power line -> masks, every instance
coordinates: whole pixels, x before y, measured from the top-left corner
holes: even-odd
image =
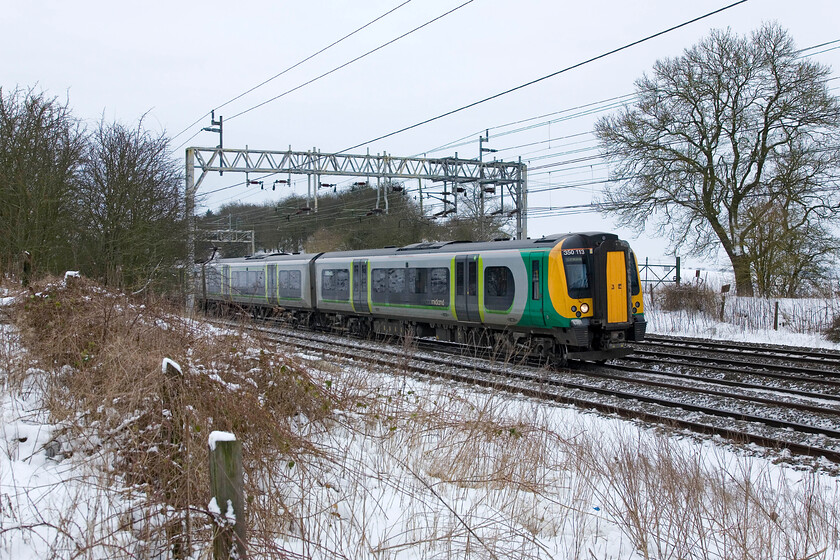
[[[840,43],[840,39],[835,39],[837,40],[832,40],[808,47],[803,48],[797,51],[797,53],[802,53],[809,50],[812,50],[835,44]],[[818,53],[812,53],[815,54],[820,54]],[[831,50],[833,49],[828,49]],[[826,51],[821,51],[824,52]]]
[[[550,115],[559,114],[581,108],[589,107],[607,102],[612,102],[618,100],[626,100],[635,96],[637,94],[625,94],[625,95],[598,102],[588,104],[577,107],[547,114]],[[582,158],[570,161],[558,162],[546,165],[539,168],[532,168],[533,170],[552,167],[567,165],[571,163],[579,163],[583,161],[595,160],[599,159],[598,155],[586,158]],[[599,107],[588,111],[568,116],[560,119],[547,122],[549,123],[579,117],[592,112],[606,110],[611,107]],[[541,116],[533,117],[494,127],[495,128],[500,128],[530,121],[547,116],[546,114]],[[537,123],[539,124],[526,126],[516,130],[497,134],[496,136],[511,134],[521,131],[528,130],[547,123]],[[542,192],[562,188],[575,188],[575,185],[565,185],[560,187],[540,189],[532,192]],[[563,155],[563,152],[555,154],[551,154],[537,158],[531,158],[531,160],[541,159],[545,159],[549,157],[555,157],[559,155]],[[237,185],[233,185],[207,193],[210,194],[236,186],[243,184],[239,182]],[[592,166],[577,166],[579,167],[563,170],[566,171],[573,169],[590,167]],[[540,175],[551,172],[533,173],[531,176]],[[580,136],[592,133],[588,132],[571,136]],[[517,149],[522,146],[514,146],[506,149]],[[818,48],[819,45],[802,50]],[[408,188],[406,191],[413,192],[413,189]],[[616,106],[626,105],[626,103],[621,103]],[[838,79],[836,78],[830,78],[828,81]],[[608,181],[600,181],[597,183],[609,182]],[[543,141],[543,143],[548,141]]]
[[[436,116],[392,132],[341,150],[336,153],[343,153],[407,131],[484,103],[525,88],[548,79],[599,60],[686,26],[744,3],[749,0],[739,0],[720,9],[705,14],[633,42],[549,74],[528,82]]]
[[[382,49],[451,14],[473,2],[475,0],[467,0],[466,2],[415,28],[357,57],[310,80],[267,100],[240,112],[227,119],[229,121],[256,109],[298,90],[358,61]]]
[[[494,130],[568,112],[600,105],[606,105],[560,119],[545,121],[513,130],[497,133],[493,137],[502,136],[532,129],[572,118],[589,115],[606,110],[628,106],[630,101],[638,97],[637,93],[626,94],[553,112],[499,125],[488,127],[423,152],[424,154],[433,153],[476,143],[475,137],[481,134],[486,130]],[[840,38],[801,49],[795,52],[802,53],[836,43],[840,43]],[[824,51],[803,55],[803,57],[809,57],[829,50],[840,49],[840,46]],[[828,82],[840,79],[840,77],[835,77],[824,80]]]
[[[274,80],[328,50],[387,16],[411,2],[413,0],[405,0],[405,1],[388,11],[323,48],[280,72],[216,107],[214,110],[218,110],[239,99]],[[211,114],[211,112],[207,112],[198,119],[176,135],[171,138],[173,140],[186,132]]]
[[[541,115],[490,127],[459,138],[448,143],[426,151],[422,153],[433,153],[478,142],[475,137],[481,134],[486,130],[495,130],[551,116],[570,112],[598,105],[609,103],[613,103],[620,99],[625,99],[629,97],[636,97],[635,93],[619,96],[577,106]],[[494,137],[502,136],[524,131],[584,115],[590,113],[581,113],[560,119],[545,121],[526,127],[494,134]],[[622,106],[625,104],[621,104],[617,106]]]

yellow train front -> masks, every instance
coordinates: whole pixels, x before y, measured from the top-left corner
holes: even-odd
[[[552,329],[557,346],[553,350],[555,354],[563,353],[567,359],[601,361],[626,355],[633,351],[627,342],[643,340],[646,328],[643,300],[636,259],[628,244],[613,234],[596,232],[569,234],[555,237],[547,243],[552,245],[545,257],[547,271],[544,289],[549,301],[541,307],[546,326]],[[538,320],[532,314],[530,319],[538,324]]]
[[[219,259],[201,267],[203,301],[208,309],[227,307],[247,308],[255,314],[281,316],[296,324],[365,336],[372,334],[434,338],[471,345],[496,346],[539,357],[559,365],[571,360],[603,361],[630,353],[628,342],[641,340],[645,333],[644,311],[635,257],[627,243],[610,233],[570,233],[534,239],[490,242],[425,242],[398,248],[334,252],[305,255],[263,255],[241,259]]]

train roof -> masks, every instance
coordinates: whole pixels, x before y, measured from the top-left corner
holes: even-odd
[[[245,264],[252,263],[256,265],[268,262],[286,262],[293,261],[308,262],[320,254],[318,253],[295,253],[291,254],[287,253],[263,253],[245,257],[231,257],[214,259],[206,264],[214,263],[221,264],[241,263]]]
[[[289,254],[282,253],[264,254],[241,258],[227,258],[217,259],[211,262],[222,264],[247,264],[252,263],[256,265],[268,262],[283,262],[296,261],[307,262],[322,256],[326,258],[354,258],[409,254],[459,252],[467,251],[472,252],[482,252],[500,250],[514,250],[541,249],[553,247],[565,239],[572,237],[611,239],[618,238],[615,234],[600,232],[573,232],[575,233],[554,234],[532,239],[514,240],[507,239],[487,242],[449,241],[421,242],[401,247],[388,247],[377,249],[370,249],[321,253]]]
[[[539,238],[520,240],[513,240],[507,239],[487,242],[449,241],[422,242],[400,247],[391,247],[380,249],[346,251],[325,253],[326,257],[352,257],[375,256],[426,253],[474,251],[479,252],[502,250],[540,249],[554,246],[566,238],[577,236],[593,238],[600,237],[604,239],[618,237],[614,234],[602,232],[584,232],[578,233],[554,234]]]

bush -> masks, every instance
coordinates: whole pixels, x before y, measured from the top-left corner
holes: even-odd
[[[840,314],[834,316],[830,326],[823,332],[827,340],[836,343],[840,343]]]
[[[663,311],[684,311],[701,312],[713,316],[719,312],[720,299],[717,293],[704,285],[694,284],[667,284],[659,291],[658,298]]]

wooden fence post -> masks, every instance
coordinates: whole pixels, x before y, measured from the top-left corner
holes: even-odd
[[[725,303],[725,299],[726,295],[730,290],[730,284],[726,284],[721,287],[721,299],[720,316],[720,320],[722,323],[724,319]]]
[[[242,466],[242,445],[232,433],[215,431],[210,434],[208,443],[210,452],[210,479],[212,499],[209,506],[212,512],[216,514],[213,543],[214,560],[246,559],[246,523],[244,507],[243,475]]]
[[[777,331],[778,330],[779,308],[779,303],[777,300],[775,303],[774,316],[773,328]]]
[[[162,400],[164,409],[169,411],[169,422],[164,422],[162,428],[163,443],[169,445],[171,462],[182,471],[185,463],[182,447],[183,443],[184,418],[181,399],[183,386],[183,374],[180,365],[168,358],[164,358],[162,364],[164,379]],[[174,514],[175,519],[168,522],[166,528],[167,538],[172,548],[172,555],[175,560],[181,560],[191,555],[190,523],[189,508],[183,506],[183,499],[189,483],[189,478],[182,473],[162,481],[164,485],[164,498]]]

